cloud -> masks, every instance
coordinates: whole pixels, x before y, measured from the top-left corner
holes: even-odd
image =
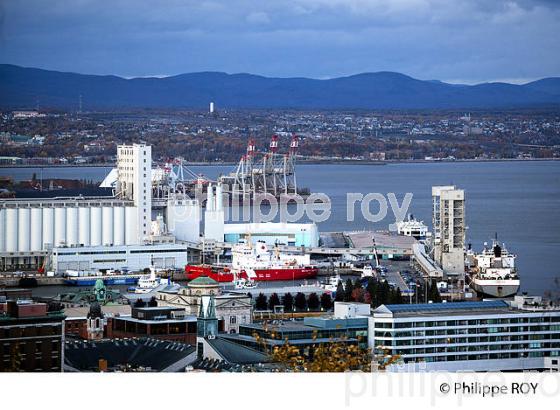
[[[458,79],[471,82],[508,78],[535,78],[560,74],[560,2],[551,0],[269,0],[169,0],[165,2],[150,0],[139,2],[135,0],[50,0],[49,7],[44,7],[44,0],[8,0],[2,2],[4,19],[1,29],[3,40],[0,44],[0,62],[88,73],[140,76],[210,70],[253,73],[274,76],[305,76],[319,78],[382,70],[399,71],[418,78],[447,80]]]
[[[254,24],[266,24],[270,23],[270,19],[267,13],[261,12],[251,12],[246,18],[247,22]]]

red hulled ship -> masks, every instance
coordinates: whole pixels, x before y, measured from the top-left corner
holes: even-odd
[[[257,241],[255,245],[248,243],[240,243],[233,247],[232,252],[232,271],[237,273],[239,277],[257,281],[282,281],[311,279],[316,277],[318,273],[318,268],[310,263],[310,255],[282,253],[277,249],[271,252],[264,241]]]

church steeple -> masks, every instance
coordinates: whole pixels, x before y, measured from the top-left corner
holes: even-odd
[[[204,338],[216,336],[218,331],[218,320],[216,316],[216,313],[214,296],[203,296],[200,301],[200,305],[199,312],[197,320],[197,335]]]

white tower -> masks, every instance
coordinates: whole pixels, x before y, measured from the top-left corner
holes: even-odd
[[[209,106],[209,110],[210,114],[214,113],[215,108],[214,107],[214,102],[210,102]]]
[[[129,227],[133,224],[137,227],[137,234],[136,243],[141,244],[146,237],[150,235],[151,223],[152,195],[152,179],[151,175],[152,167],[152,162],[151,147],[144,144],[136,144],[132,145],[124,145],[118,146],[117,153],[117,163],[118,177],[116,189],[118,196],[124,199],[134,200],[135,210],[127,213],[126,225]]]
[[[441,266],[446,273],[453,273],[464,274],[465,219],[465,196],[464,191],[453,186],[432,186],[434,243],[434,258]]]

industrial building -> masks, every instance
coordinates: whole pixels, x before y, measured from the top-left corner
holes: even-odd
[[[432,189],[432,205],[434,259],[443,269],[446,274],[463,274],[465,262],[464,250],[465,242],[465,195],[464,191],[453,186],[434,186]]]
[[[315,247],[320,243],[316,224],[256,223],[225,223],[224,202],[228,194],[223,183],[208,183],[206,206],[202,220],[201,201],[191,198],[180,187],[183,180],[184,167],[179,163],[175,171],[165,168],[152,169],[151,147],[143,144],[117,146],[117,165],[103,181],[102,186],[111,187],[114,195],[103,197],[61,197],[41,199],[5,199],[0,202],[0,271],[29,270],[53,271],[60,274],[67,270],[90,271],[108,269],[143,270],[153,262],[157,268],[182,268],[188,263],[196,262],[204,243],[235,243],[252,235],[255,240],[264,240],[270,244]],[[204,228],[204,241],[200,231],[202,221]]]
[[[224,227],[224,242],[231,243],[237,243],[241,240],[251,238],[254,244],[257,241],[264,241],[269,245],[282,244],[290,246],[296,246],[315,247],[319,246],[319,232],[316,224],[312,223],[277,223],[270,222],[266,223],[246,223],[236,224],[238,223],[226,224]]]
[[[149,266],[152,257],[157,267],[183,267],[189,260],[189,250],[193,251],[200,239],[200,211],[198,201],[176,195],[168,195],[164,214],[167,224],[160,220],[152,221],[152,170],[151,147],[143,144],[118,146],[118,151],[114,197],[63,197],[43,199],[5,199],[0,202],[0,270],[32,270],[40,268],[62,272],[68,269],[84,270],[105,269],[142,269]]]
[[[194,250],[185,244],[152,244],[125,246],[75,247],[53,248],[52,253],[51,268],[54,272],[62,273],[67,270],[84,271],[91,271],[115,269],[120,270],[141,271],[152,265],[157,269],[166,269],[183,268],[188,263],[194,262],[198,257]]]
[[[368,342],[377,358],[383,360],[389,355],[399,359],[397,363],[390,365],[388,371],[512,371],[557,369],[560,352],[560,308],[543,304],[540,299],[517,296],[511,304],[501,300],[474,302],[433,303],[409,305],[383,305],[374,310],[369,320]]]

